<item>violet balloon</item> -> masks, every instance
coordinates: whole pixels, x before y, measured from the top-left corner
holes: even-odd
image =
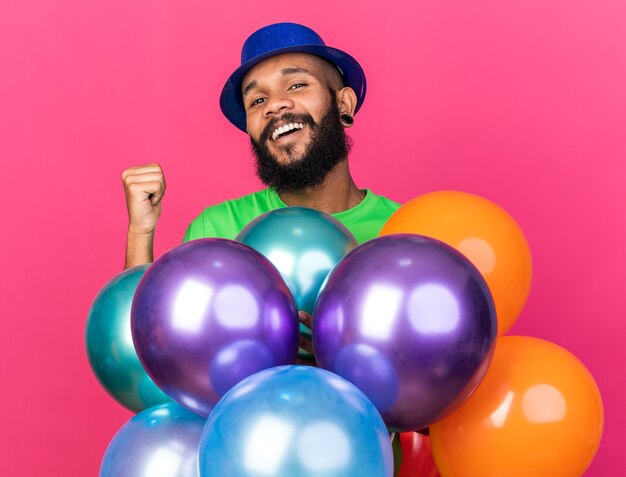
[[[156,260],[144,275],[137,288],[131,312],[131,329],[138,356],[150,376],[163,391],[178,403],[199,414],[207,416],[222,395],[241,380],[266,368],[295,362],[299,340],[297,311],[294,299],[277,269],[261,254],[244,244],[230,240],[213,238],[191,241],[174,248]]]
[[[450,413],[470,395],[480,382],[490,361],[496,334],[495,308],[488,287],[478,270],[460,252],[437,240],[412,234],[399,234],[376,238],[354,249],[331,272],[318,298],[314,312],[313,341],[318,365],[343,377],[361,389],[374,403],[390,428],[400,431],[421,429]]]

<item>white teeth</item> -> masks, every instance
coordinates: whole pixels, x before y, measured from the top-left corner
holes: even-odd
[[[304,128],[304,124],[302,123],[290,123],[277,128],[272,134],[272,140],[276,140],[279,136],[289,131],[296,129],[300,129]]]

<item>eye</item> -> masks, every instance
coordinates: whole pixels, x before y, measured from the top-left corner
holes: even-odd
[[[299,89],[307,85],[304,83],[297,83],[292,85],[288,88],[291,90]]]
[[[252,102],[250,106],[252,107],[256,105],[261,104],[265,101],[265,98],[261,97],[259,98],[258,98],[253,101]]]

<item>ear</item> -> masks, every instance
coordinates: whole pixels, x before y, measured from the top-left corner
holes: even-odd
[[[340,115],[346,114],[350,116],[354,117],[357,101],[356,95],[353,89],[349,87],[344,87],[336,91],[337,103]],[[344,127],[351,127],[351,125],[344,124]]]

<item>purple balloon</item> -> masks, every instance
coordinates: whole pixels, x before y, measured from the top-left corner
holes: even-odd
[[[354,249],[331,272],[315,306],[313,326],[313,343],[318,365],[343,377],[361,389],[377,407],[388,427],[398,431],[421,429],[444,417],[465,401],[481,381],[490,361],[496,336],[496,321],[494,304],[488,288],[480,273],[467,258],[451,247],[435,239],[411,234],[398,234],[376,238]]]
[[[294,363],[297,355],[299,336],[299,324],[295,301],[277,269],[261,254],[244,244],[224,239],[211,238],[191,241],[170,250],[152,264],[145,273],[136,290],[131,313],[132,336],[139,359],[152,379],[164,392],[178,403],[199,414],[207,416],[222,395],[241,380],[261,370],[275,366]]]

